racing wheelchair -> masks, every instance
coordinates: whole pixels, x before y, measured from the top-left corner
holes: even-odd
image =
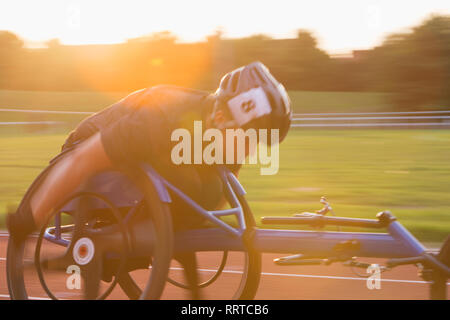
[[[8,288],[12,299],[28,299],[31,288],[27,288],[27,272],[31,272],[39,279],[39,283],[50,299],[66,298],[57,295],[59,282],[55,280],[55,274],[62,274],[66,279],[65,286],[75,287],[82,293],[76,298],[95,299],[105,299],[118,284],[130,299],[160,299],[167,282],[190,291],[193,298],[201,298],[201,290],[215,282],[222,274],[230,252],[239,252],[243,253],[242,269],[237,287],[230,298],[237,299],[253,299],[257,292],[261,271],[261,253],[295,254],[273,260],[277,265],[327,265],[337,262],[356,268],[367,268],[369,264],[356,261],[355,257],[387,258],[387,263],[383,270],[402,265],[410,264],[418,266],[422,277],[430,283],[430,299],[446,299],[448,279],[450,275],[450,236],[444,243],[439,253],[429,251],[387,211],[379,213],[376,219],[362,219],[327,216],[331,209],[328,203],[322,198],[325,208],[315,213],[297,214],[291,217],[263,217],[261,223],[271,225],[297,225],[310,226],[313,230],[258,229],[245,195],[245,191],[235,176],[224,167],[217,167],[229,207],[223,210],[211,211],[205,209],[165,179],[147,163],[131,170],[103,172],[92,178],[80,191],[75,193],[56,210],[37,236],[31,239],[31,254],[27,253],[25,243],[15,243],[10,237],[7,255],[7,272]],[[210,223],[208,227],[174,231],[170,209],[170,203],[176,196]],[[200,252],[220,252],[220,264],[213,272],[213,276],[200,283],[197,271],[196,256]],[[386,229],[387,233],[324,231],[327,226],[368,228],[378,230]],[[168,275],[173,258],[179,262],[185,275],[184,280],[175,280]],[[32,184],[23,199],[21,205],[27,201],[52,167],[52,162]],[[145,286],[133,277],[132,273],[139,270],[146,272]],[[42,248],[45,243],[55,245],[50,249]]]

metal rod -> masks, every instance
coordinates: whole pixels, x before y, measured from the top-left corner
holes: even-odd
[[[389,233],[395,238],[402,242],[404,245],[408,247],[410,251],[414,252],[413,256],[417,256],[421,255],[426,252],[426,248],[404,227],[397,221],[393,221],[389,224],[388,229]]]
[[[319,227],[327,225],[342,226],[358,227],[373,228],[381,228],[385,226],[378,221],[379,220],[367,219],[350,218],[340,217],[330,217],[319,215],[316,215],[308,217],[263,217],[261,221],[264,224],[270,224],[293,225],[307,225]]]

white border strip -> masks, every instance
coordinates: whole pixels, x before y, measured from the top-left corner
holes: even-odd
[[[367,278],[359,277],[345,277],[339,276],[317,275],[296,274],[284,273],[278,273],[262,272],[261,275],[270,276],[290,277],[311,278],[325,279],[344,280],[350,280],[367,281]],[[401,283],[424,284],[428,284],[431,283],[427,281],[415,280],[388,279],[381,279],[381,281],[388,282]],[[243,271],[232,270],[228,270],[224,269],[222,273],[238,274],[242,274]],[[214,269],[198,269],[198,271],[205,272],[218,272]],[[175,270],[180,271],[184,268],[178,268],[172,267],[171,270]],[[450,282],[447,282],[447,285],[450,285]]]
[[[367,278],[361,277],[345,277],[341,276],[319,275],[295,274],[285,273],[261,272],[261,275],[268,276],[288,277],[303,278],[323,279],[342,280],[346,280],[367,281]],[[380,280],[384,282],[400,283],[419,284],[429,284],[432,283],[428,281],[416,280],[390,279],[381,278]],[[243,271],[225,269],[221,272],[231,274],[242,274]],[[201,272],[214,273],[218,271],[215,269],[206,269],[202,268],[197,270]],[[185,269],[178,267],[171,267],[170,270],[178,271],[182,271]],[[0,258],[0,261],[6,261],[6,258]],[[447,282],[447,286],[450,286],[450,282]]]
[[[268,276],[288,277],[303,278],[327,279],[340,280],[346,280],[367,281],[367,278],[359,277],[346,277],[340,276],[318,275],[296,274],[284,273],[261,272],[261,275]],[[427,281],[415,280],[389,279],[381,278],[380,281],[398,283],[423,284],[428,284],[431,283]],[[228,270],[226,269],[221,272],[231,274],[242,274],[244,271],[232,270]],[[208,273],[214,273],[218,271],[215,269],[204,269],[202,268],[197,271]],[[179,271],[183,271],[183,268],[175,267],[171,267],[170,270]],[[0,261],[6,261],[6,258],[0,258]],[[447,282],[447,285],[450,285],[450,282]]]

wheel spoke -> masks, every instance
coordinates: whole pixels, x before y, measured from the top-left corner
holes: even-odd
[[[102,263],[101,258],[95,258],[84,267],[83,267],[81,271],[81,275],[83,278],[85,287],[84,298],[90,300],[98,299],[97,298],[99,294],[101,277],[102,277]]]
[[[173,257],[180,262],[184,270],[185,276],[187,283],[187,288],[191,290],[192,299],[197,300],[201,298],[200,289],[198,284],[197,261],[195,252],[186,252],[188,253],[178,254]]]

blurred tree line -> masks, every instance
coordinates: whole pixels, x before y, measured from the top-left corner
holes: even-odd
[[[0,31],[0,89],[81,91],[90,90],[115,91],[128,91],[163,83],[212,90],[218,85],[221,75],[234,68],[258,59],[266,64],[274,74],[290,90],[335,91],[360,91],[393,92],[392,101],[398,109],[433,109],[450,106],[450,16],[433,16],[414,28],[410,32],[389,35],[381,45],[371,50],[354,51],[352,57],[344,58],[331,57],[317,46],[317,41],[309,31],[299,30],[296,39],[274,39],[262,34],[239,39],[223,39],[221,32],[209,36],[205,42],[193,43],[178,43],[174,35],[166,31],[135,39],[129,39],[126,43],[110,45],[89,45],[69,46],[61,45],[57,39],[50,40],[44,49],[27,49],[20,38],[8,31]]]

